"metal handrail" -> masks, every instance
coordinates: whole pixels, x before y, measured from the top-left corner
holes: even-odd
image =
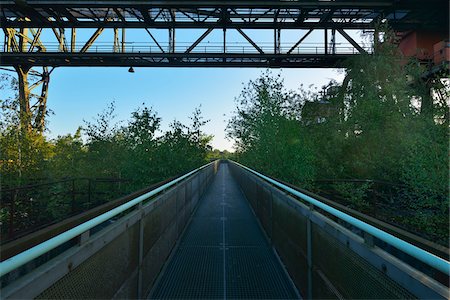
[[[254,174],[275,186],[325,211],[338,218],[387,243],[401,251],[450,276],[450,262],[409,243],[398,238],[369,224],[366,223],[341,211],[313,198],[279,182],[268,177],[241,164],[234,161],[230,161],[233,163]]]
[[[206,164],[161,186],[126,203],[100,215],[73,228],[33,247],[10,258],[0,263],[0,277],[14,270],[47,252],[78,236],[100,224],[116,216],[130,208],[170,187],[214,163],[215,162],[211,162]]]

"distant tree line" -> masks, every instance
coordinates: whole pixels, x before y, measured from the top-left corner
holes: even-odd
[[[282,78],[266,71],[258,78],[249,82],[236,99],[236,109],[228,124],[227,135],[236,141],[237,150],[235,158],[245,164],[267,174],[306,189],[321,191],[325,183],[351,207],[370,214],[377,210],[377,206],[384,204],[385,220],[423,235],[428,238],[448,245],[449,204],[448,199],[449,154],[448,141],[450,91],[448,81],[438,75],[425,77],[426,70],[414,61],[407,62],[399,53],[387,30],[383,41],[374,41],[374,53],[358,55],[346,61],[343,83],[331,82],[321,90],[301,86],[297,91],[286,90]],[[373,197],[374,192],[385,197]]]

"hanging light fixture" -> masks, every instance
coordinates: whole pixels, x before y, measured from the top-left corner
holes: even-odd
[[[128,70],[129,73],[134,73],[135,72],[133,68],[134,67],[130,67]]]

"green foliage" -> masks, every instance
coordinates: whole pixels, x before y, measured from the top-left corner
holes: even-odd
[[[352,208],[356,209],[360,211],[366,211],[369,207],[369,203],[367,199],[368,190],[370,189],[372,185],[370,182],[361,184],[357,183],[345,182],[339,182],[333,184],[334,189],[344,198],[351,204]]]
[[[397,222],[433,240],[448,244],[448,172],[449,82],[441,79],[423,80],[424,69],[415,61],[408,62],[399,52],[387,27],[379,30],[385,33],[382,41],[374,40],[374,53],[355,56],[346,62],[345,78],[342,84],[332,82],[320,93],[302,86],[297,93],[285,91],[282,80],[268,73],[262,74],[258,79],[249,82],[237,99],[237,107],[227,126],[228,136],[235,139],[237,148],[236,159],[267,174],[303,187],[320,190],[315,181],[324,179],[339,182],[333,185],[334,192],[344,197],[350,206],[368,213],[376,212],[376,204],[368,200],[375,188],[368,184],[352,184],[351,179],[367,179],[395,183],[397,193],[392,198],[376,201],[386,201],[393,206],[403,207],[402,215],[396,216],[376,216]]]
[[[290,91],[285,91],[283,81],[279,77],[272,77],[270,73],[266,73],[254,81],[250,81],[237,99],[237,108],[227,127],[227,134],[236,141],[238,158],[244,163],[252,166],[260,171],[269,173],[275,177],[308,186],[315,175],[315,168],[313,162],[314,156],[308,140],[304,139],[303,130],[298,119],[295,108],[298,104],[298,95]]]
[[[57,178],[68,177],[77,177],[82,176],[83,172],[81,168],[83,160],[86,158],[87,150],[81,138],[81,128],[79,127],[74,135],[69,134],[64,136],[61,136],[54,140],[53,145],[53,155],[51,160],[52,162],[50,166],[52,175]]]
[[[200,108],[195,109],[191,117],[192,124],[187,126],[177,121],[172,122],[171,129],[159,135],[161,119],[152,108],[143,107],[133,111],[129,121],[120,123],[115,121],[115,106],[112,102],[103,112],[99,113],[93,121],[88,121],[73,134],[62,135],[50,141],[41,132],[22,130],[12,107],[2,107],[5,113],[0,128],[0,165],[1,171],[0,182],[1,190],[40,182],[49,182],[68,177],[81,179],[76,182],[68,184],[57,184],[33,192],[31,197],[25,193],[10,192],[1,195],[13,200],[16,207],[15,220],[15,228],[28,228],[41,221],[48,222],[62,219],[72,213],[74,203],[81,208],[92,207],[93,204],[117,198],[125,193],[138,190],[157,182],[185,173],[207,162],[207,155],[212,148],[208,145],[213,137],[203,133],[203,126],[208,122],[203,119]],[[127,180],[126,189],[116,188],[110,184],[103,187],[90,186],[102,195],[88,202],[88,178],[121,178]],[[7,224],[10,216],[9,209],[3,207],[0,211],[0,222]],[[76,184],[77,194],[69,194]]]

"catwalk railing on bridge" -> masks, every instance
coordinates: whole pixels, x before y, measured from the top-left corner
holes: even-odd
[[[449,262],[328,205],[308,195],[237,163],[229,162],[231,172],[244,192],[267,236],[303,297],[308,298],[372,298],[382,299],[403,298],[449,299]],[[217,170],[218,162],[213,162],[174,180],[19,254],[2,262],[0,268],[2,298],[140,298],[148,295],[169,254],[185,227],[200,198]]]
[[[218,160],[190,172],[155,189],[52,238],[14,256],[0,263],[1,289],[1,298],[27,299],[32,298],[69,298],[73,299],[88,298],[139,298],[147,294],[175,243],[182,232],[199,199],[217,170]]]
[[[296,41],[288,43],[282,43],[275,50],[273,42],[258,42],[258,49],[248,43],[238,42],[228,42],[224,48],[222,42],[207,42],[192,47],[192,42],[177,42],[177,44],[172,50],[169,42],[161,42],[157,45],[150,42],[125,42],[123,48],[108,42],[98,42],[81,53],[178,53],[182,54],[193,53],[214,53],[257,54],[261,52],[268,54],[274,54],[275,52],[279,54],[340,54],[351,55],[361,53],[351,43],[337,43],[330,45],[326,51],[323,43],[302,43],[300,47],[294,47]],[[74,44],[72,50],[68,51],[62,48],[60,44],[56,42],[45,42],[45,48],[35,47],[33,53],[65,53],[70,56],[71,53],[75,54],[81,51],[86,43],[78,43]],[[11,52],[7,43],[0,43],[0,47],[5,53]],[[367,52],[372,52],[371,46],[360,46]]]
[[[238,163],[230,162],[231,170],[253,208],[271,243],[276,250],[302,295],[308,298],[325,299],[331,298],[382,299],[404,298],[441,299],[448,299],[450,295],[448,290],[450,266],[449,261],[423,250],[373,226],[353,217],[295,189],[270,178]]]

